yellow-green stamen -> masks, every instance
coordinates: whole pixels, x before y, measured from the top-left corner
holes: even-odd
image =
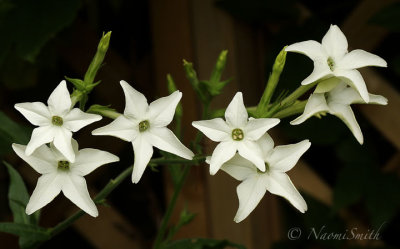
[[[232,135],[231,135],[233,140],[238,141],[239,141],[243,140],[244,136],[244,134],[242,130],[238,128],[237,128],[233,130],[232,131]]]
[[[139,124],[139,131],[142,132],[143,132],[150,128],[150,125],[148,120],[143,120],[145,121],[141,121]]]
[[[69,170],[69,165],[70,165],[69,161],[61,160],[62,161],[58,161],[58,168],[59,170],[63,170],[64,171]]]
[[[53,116],[52,119],[52,124],[56,126],[62,126],[63,124],[63,119],[61,117],[57,116]]]

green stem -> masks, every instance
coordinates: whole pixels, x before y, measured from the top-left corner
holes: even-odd
[[[305,101],[298,101],[298,103],[293,104],[293,105],[278,112],[273,115],[272,118],[277,118],[281,119],[294,115],[299,114],[303,112],[307,102],[307,100],[303,100]]]
[[[286,107],[291,105],[300,97],[314,87],[320,82],[316,81],[312,83],[307,85],[302,85],[299,87],[297,89],[284,99],[278,104],[274,105],[267,113],[262,116],[265,118],[272,117],[273,115],[281,110]]]
[[[171,216],[174,209],[181,190],[189,172],[190,171],[191,165],[185,165],[183,172],[174,190],[174,191],[173,195],[169,203],[165,214],[162,220],[161,225],[156,237],[153,247],[153,249],[159,249],[162,242],[164,238],[167,227],[168,224]]]
[[[96,204],[100,204],[104,202],[108,195],[118,186],[131,174],[133,167],[128,167],[118,175],[115,179],[111,179],[108,183],[96,196],[93,200]],[[69,217],[65,220],[61,222],[54,227],[49,229],[50,237],[52,237],[58,234],[63,231],[67,228],[82,216],[86,213],[81,210]],[[175,159],[155,158],[150,160],[149,164],[165,164],[173,162],[183,164],[181,163],[185,163],[189,165],[191,165],[187,163],[197,164],[204,160],[205,156],[196,156],[193,160],[179,159]]]

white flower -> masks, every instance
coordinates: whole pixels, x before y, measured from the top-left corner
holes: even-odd
[[[124,114],[120,116],[111,123],[103,127],[97,129],[92,132],[93,135],[108,135],[117,137],[121,139],[132,143],[135,157],[132,175],[132,182],[137,183],[143,174],[145,169],[151,158],[153,153],[153,146],[160,149],[190,160],[193,158],[194,154],[180,142],[173,132],[166,127],[173,119],[176,107],[182,96],[181,92],[177,91],[166,97],[161,98],[154,101],[149,105],[144,95],[137,91],[124,81],[119,81],[122,87],[125,95],[126,103]]]
[[[286,51],[291,51],[301,53],[307,56],[314,61],[314,70],[307,78],[302,81],[302,85],[307,85],[320,79],[332,77],[333,76],[338,77],[357,90],[365,102],[369,103],[369,95],[363,78],[360,73],[356,69],[367,66],[372,66],[387,67],[387,62],[380,57],[363,50],[358,49],[348,52],[348,44],[346,38],[337,25],[331,25],[329,30],[323,38],[322,43],[312,40],[296,43],[291,45],[286,48]],[[317,87],[317,93],[326,92],[333,88],[335,85],[327,84],[329,85],[319,84]]]
[[[248,119],[248,114],[244,105],[243,100],[242,93],[238,91],[227,108],[225,114],[226,122],[221,118],[217,118],[209,120],[195,121],[191,124],[198,129],[213,141],[220,142],[216,147],[211,157],[210,166],[210,174],[213,175],[220,169],[221,165],[233,157],[237,152],[243,157],[254,163],[261,171],[265,171],[265,165],[262,156],[262,151],[256,141],[271,128],[277,125],[281,120],[273,118]]]
[[[96,149],[86,148],[78,151],[78,145],[76,141],[72,140],[73,149],[76,156],[75,162],[70,162],[55,147],[52,142],[49,148],[46,144],[39,147],[28,157],[25,152],[28,146],[17,144],[13,144],[12,146],[17,155],[30,165],[36,171],[42,175],[39,178],[35,189],[32,194],[26,208],[26,213],[29,215],[33,213],[49,203],[62,191],[64,195],[85,212],[94,217],[98,216],[98,211],[89,194],[84,176],[90,173],[102,165],[114,162],[119,161],[118,157],[110,153]]]
[[[51,94],[47,102],[48,106],[40,102],[30,102],[15,104],[15,108],[30,122],[38,127],[34,129],[32,135],[25,152],[28,157],[30,155],[40,146],[47,143],[53,142],[55,146],[70,162],[74,162],[75,156],[71,143],[72,133],[77,131],[90,124],[101,119],[102,117],[98,115],[85,113],[77,108],[71,109],[71,102],[70,95],[66,86],[66,82],[63,80]]]
[[[267,133],[257,141],[263,149],[263,159],[267,167],[265,172],[259,171],[256,166],[249,161],[238,155],[236,155],[222,166],[221,169],[236,179],[243,182],[237,186],[237,191],[239,202],[239,207],[234,219],[237,223],[243,220],[253,211],[267,191],[273,194],[281,196],[288,200],[293,206],[303,213],[307,210],[307,204],[295,187],[286,173],[295,166],[300,157],[307,151],[311,144],[307,139],[295,144],[274,147],[274,142]]]
[[[302,123],[309,118],[314,115],[327,112],[338,117],[346,124],[361,145],[363,142],[363,135],[352,110],[349,104],[365,104],[366,102],[360,97],[359,93],[352,88],[347,86],[343,81],[332,90],[326,93],[313,93],[309,98],[302,115],[290,122],[293,125],[297,125]],[[378,95],[369,94],[369,104],[387,105],[387,100],[385,97]]]

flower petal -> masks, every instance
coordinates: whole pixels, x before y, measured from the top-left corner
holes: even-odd
[[[77,206],[84,211],[93,217],[98,217],[98,211],[96,206],[89,194],[87,187],[86,180],[81,176],[76,175],[72,174],[65,175],[64,183],[62,187],[63,194]]]
[[[387,64],[385,60],[378,56],[360,49],[356,49],[346,54],[342,60],[338,63],[338,66],[343,69],[349,69],[347,70],[355,69],[363,67],[370,66],[387,67]]]
[[[338,117],[346,124],[360,144],[363,144],[363,137],[362,132],[359,126],[352,110],[350,106],[346,105],[336,104],[338,103],[333,103],[329,106],[331,110],[330,113]]]
[[[154,146],[161,150],[174,154],[186,159],[191,160],[193,159],[194,153],[182,144],[172,131],[165,127],[159,128],[155,127],[150,129],[149,138],[149,142]]]
[[[178,91],[174,92],[168,96],[160,98],[150,103],[149,108],[149,114],[151,121],[152,126],[158,127],[162,127],[166,126],[172,122],[175,112],[176,107],[182,97],[182,93]]]
[[[222,142],[217,145],[212,154],[210,162],[210,173],[211,175],[215,175],[222,165],[234,156],[237,150],[237,148],[234,142],[228,141],[230,142]]]
[[[101,127],[92,131],[92,135],[107,135],[116,137],[128,142],[133,141],[139,132],[138,127],[138,122],[135,122],[130,119],[129,119],[122,115],[119,116],[119,117],[109,124],[103,127]]]
[[[125,97],[126,103],[124,113],[127,116],[137,119],[143,119],[148,109],[148,105],[146,97],[141,93],[137,91],[130,85],[125,81],[121,80],[120,83],[123,89]],[[138,120],[141,121],[143,120]]]
[[[134,183],[138,183],[142,176],[153,154],[153,148],[151,144],[149,143],[144,135],[141,135],[136,137],[136,139],[132,142],[135,156],[134,159],[134,163],[132,175],[132,182]]]
[[[247,141],[242,141],[238,143],[238,152],[241,156],[250,161],[260,170],[264,172],[265,170],[265,163],[263,159],[263,154],[260,147],[259,146],[256,142],[245,140]]]
[[[69,92],[66,85],[66,81],[64,79],[55,89],[51,94],[47,102],[48,104],[49,109],[52,115],[63,116],[70,110],[71,106],[71,101]]]
[[[353,88],[348,86],[346,83],[342,82],[328,93],[328,100],[327,98],[328,105],[331,103],[337,103],[347,105],[349,105],[353,103],[365,103],[358,92]]]
[[[323,93],[313,93],[315,94],[311,94],[306,104],[303,114],[292,121],[289,123],[292,125],[297,125],[302,123],[309,118],[314,115],[321,112],[328,111],[329,111],[329,108],[326,102],[326,100]]]
[[[57,168],[56,167],[56,160],[53,155],[50,149],[47,145],[43,145],[37,148],[30,156],[26,156],[25,151],[27,146],[13,143],[12,147],[16,154],[27,163],[36,171],[41,174],[45,174],[53,172],[55,172]]]
[[[54,127],[52,126],[40,126],[42,127],[35,128],[32,133],[31,138],[28,144],[27,145],[25,152],[27,156],[31,155],[38,147],[44,144],[51,142],[54,138],[56,133]]]
[[[274,147],[272,154],[267,158],[267,161],[271,170],[275,170],[280,172],[284,172],[288,171],[294,167],[298,161],[301,156],[310,148],[311,144],[308,140],[304,140],[300,142],[295,144],[293,144]]]
[[[265,194],[267,188],[263,177],[256,175],[256,176],[248,179],[242,182],[237,188],[237,193],[239,201],[239,207],[234,219],[235,222],[238,223],[245,219],[256,207],[261,200]]]
[[[40,102],[27,102],[25,103],[19,103],[14,105],[15,108],[30,122],[34,125],[39,126],[43,126],[52,124],[51,123],[51,115],[46,105]]]
[[[245,127],[244,130],[245,139],[254,140],[252,141],[257,140],[262,136],[270,129],[275,126],[280,122],[280,120],[276,118],[263,118],[255,119],[251,118]]]
[[[72,132],[66,129],[62,128],[57,128],[55,134],[54,141],[54,145],[62,155],[64,155],[67,160],[72,163],[75,161],[75,154],[72,145],[71,141],[72,137]]]
[[[225,112],[225,117],[226,121],[231,127],[232,128],[243,128],[247,122],[248,118],[248,114],[246,109],[244,105],[242,93],[238,91],[228,106]]]
[[[227,124],[222,118],[216,118],[209,120],[194,121],[193,120],[192,125],[199,130],[206,136],[213,141],[217,142],[230,140],[231,134],[231,129]]]
[[[369,97],[367,88],[363,78],[359,71],[355,70],[339,70],[335,75],[340,78],[353,88],[358,91],[364,101],[367,103],[369,102]]]
[[[37,184],[34,190],[26,207],[26,212],[29,216],[36,211],[43,207],[52,201],[61,191],[62,186],[63,182],[63,177],[56,173],[52,173],[50,174],[46,174],[39,177]]]
[[[312,83],[318,80],[331,77],[333,75],[331,70],[329,68],[328,64],[325,62],[315,61],[314,64],[313,72],[306,78],[300,83],[303,85],[307,85]]]
[[[82,111],[78,108],[74,108],[67,114],[63,117],[63,123],[64,121],[63,127],[64,127],[74,132],[75,132],[88,125],[94,122],[98,121],[102,119],[102,116],[99,115],[86,113]]]
[[[265,161],[266,157],[271,153],[273,148],[274,148],[274,142],[270,135],[267,133],[265,133],[261,138],[256,141],[260,148],[262,152],[264,161]]]
[[[347,53],[348,45],[347,39],[343,33],[337,25],[331,25],[330,28],[322,40],[322,46],[325,50],[328,55],[332,57],[335,61],[339,60]]]
[[[388,99],[383,96],[379,95],[369,94],[369,103],[367,104],[374,104],[383,105],[387,105],[388,103]]]
[[[221,169],[237,180],[242,181],[250,177],[255,174],[257,174],[257,169],[254,165],[253,163],[237,154],[235,154],[230,160],[226,162],[222,165]]]
[[[329,92],[337,86],[343,82],[340,78],[335,77],[331,77],[329,78],[324,80],[319,83],[318,84],[314,91],[314,93],[324,93]]]
[[[77,153],[75,162],[71,164],[71,172],[77,175],[84,176],[90,173],[99,167],[106,164],[119,161],[119,157],[116,156],[108,152],[90,148],[86,148],[81,150]]]
[[[315,61],[316,60],[322,60],[322,58],[327,58],[327,57],[324,50],[323,51],[322,46],[319,42],[312,40],[307,40],[309,41],[298,42],[286,47],[284,51],[291,52],[295,52],[303,54],[307,56],[311,59]]]
[[[288,175],[284,173],[274,171],[270,171],[268,175],[265,176],[267,180],[267,188],[270,193],[281,196],[288,200],[293,206],[303,213],[307,210],[307,205],[305,201],[293,184],[290,179]]]

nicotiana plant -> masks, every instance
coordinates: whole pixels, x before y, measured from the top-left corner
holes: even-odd
[[[193,216],[185,210],[177,226],[169,227],[169,220],[191,166],[208,163],[211,176],[216,174],[220,169],[242,183],[237,186],[239,205],[234,221],[240,222],[250,215],[267,191],[286,199],[298,210],[303,213],[307,210],[307,204],[286,173],[296,165],[299,159],[310,147],[308,139],[294,144],[276,146],[267,131],[279,124],[280,119],[302,114],[290,122],[297,126],[313,116],[322,116],[328,113],[339,117],[349,128],[359,143],[363,144],[363,136],[350,105],[355,103],[387,105],[387,99],[382,96],[369,94],[362,75],[355,69],[367,66],[386,67],[386,62],[380,57],[359,49],[349,52],[346,38],[337,25],[331,25],[321,44],[315,41],[305,41],[286,46],[277,56],[263,94],[257,106],[245,108],[242,92],[237,92],[225,110],[210,110],[210,101],[220,94],[230,80],[221,80],[227,57],[227,51],[222,51],[208,80],[199,80],[192,64],[184,60],[184,69],[188,80],[197,94],[202,105],[202,121],[193,121],[192,125],[199,130],[189,150],[180,140],[182,112],[184,108],[179,103],[183,95],[176,87],[171,75],[167,76],[169,95],[155,100],[149,104],[145,96],[125,81],[120,81],[125,97],[125,110],[122,114],[107,106],[97,104],[85,108],[90,93],[99,82],[94,82],[97,73],[105,57],[109,45],[111,32],[103,35],[93,59],[83,79],[65,78],[75,87],[71,95],[64,79],[51,94],[46,105],[40,102],[16,103],[15,108],[35,126],[28,145],[12,144],[15,153],[41,175],[29,200],[23,199],[12,207],[15,218],[13,223],[0,223],[0,230],[20,236],[20,248],[34,248],[64,230],[85,213],[95,217],[99,215],[96,205],[101,205],[112,191],[125,179],[130,176],[133,183],[139,183],[148,165],[170,165],[180,172],[173,177],[175,189],[156,237],[153,248],[181,248],[179,242],[170,241],[178,229],[192,220]],[[118,157],[107,152],[92,148],[78,149],[78,142],[72,138],[72,132],[76,132],[83,127],[104,117],[114,120],[107,125],[93,130],[91,134],[113,136],[132,143],[135,162],[113,179],[91,200],[84,176],[102,165],[119,161]],[[314,71],[299,86],[295,91],[272,102],[272,98],[285,64],[288,51],[303,53],[314,61]],[[38,220],[40,209],[54,199],[61,192],[82,210],[51,228],[39,227]],[[217,144],[211,155],[204,155],[202,147],[202,133]],[[12,166],[6,163],[14,184],[27,191],[22,180]],[[162,157],[152,159],[154,147],[162,151]],[[175,133],[167,127],[175,119]],[[298,100],[313,90],[307,100]],[[208,243],[210,240],[197,240],[192,243]],[[231,247],[244,248],[230,242]],[[174,167],[183,164],[183,168]]]

